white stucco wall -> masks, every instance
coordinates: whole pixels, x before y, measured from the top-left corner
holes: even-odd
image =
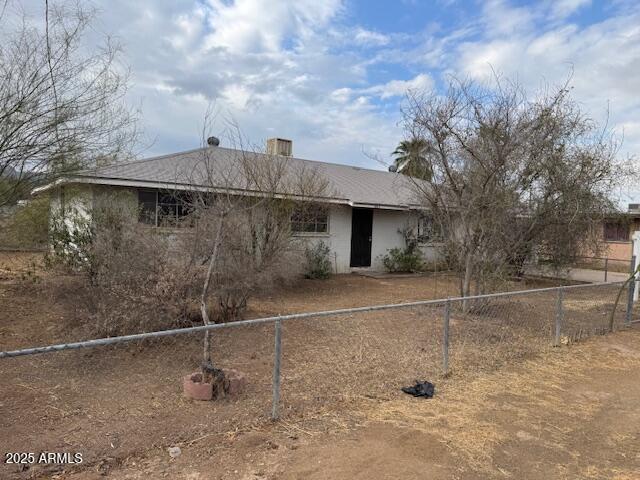
[[[331,239],[330,246],[334,256],[333,261],[337,267],[338,273],[346,273],[350,272],[351,231],[351,207],[342,205],[337,206],[333,206],[330,210],[329,230]]]
[[[331,248],[331,261],[337,273],[348,273],[352,271],[350,265],[352,208],[348,206],[335,205],[330,207],[329,214],[329,234],[313,235],[306,234],[300,237],[306,239],[308,243],[323,241]],[[412,212],[391,210],[374,209],[372,229],[372,270],[380,271],[384,270],[381,259],[392,248],[405,248],[405,243],[402,231],[412,220]],[[420,248],[424,255],[427,262],[432,261],[438,257],[437,246],[423,245]]]
[[[307,244],[314,244],[322,241],[330,247],[331,251],[331,260],[334,273],[349,273],[351,232],[351,207],[342,205],[332,205],[329,209],[329,222],[328,233],[324,234],[300,234],[295,236]]]
[[[424,261],[427,263],[427,268],[433,268],[433,265],[441,261],[443,257],[442,250],[443,244],[439,243],[435,243],[431,244],[422,244],[418,247],[422,253]]]
[[[329,209],[329,232],[324,234],[306,234],[296,235],[303,245],[323,241],[330,247],[333,270],[337,273],[349,273],[353,270],[350,266],[351,245],[352,207],[344,205],[331,205]],[[384,271],[381,259],[392,248],[405,248],[405,243],[402,230],[410,224],[415,221],[414,213],[405,211],[373,209],[371,270]],[[136,190],[132,188],[118,188],[86,185],[88,186],[65,187],[65,208],[72,208],[89,217],[92,206],[104,198],[117,198],[131,205],[133,212],[137,207],[137,197]],[[420,248],[424,255],[427,262],[432,261],[438,257],[438,245],[422,245]],[[51,197],[51,203],[52,213],[59,212],[60,204],[60,188]]]
[[[373,215],[372,238],[372,269],[383,271],[384,269],[381,259],[392,248],[405,248],[405,242],[402,230],[406,227],[410,217],[410,213],[405,211],[385,210],[374,210]]]
[[[65,186],[55,189],[50,196],[50,215],[55,216],[60,215],[63,206],[65,213],[64,221],[70,228],[73,218],[69,213],[71,212],[87,220],[90,220],[90,213],[93,206],[93,190],[91,186],[81,185]]]

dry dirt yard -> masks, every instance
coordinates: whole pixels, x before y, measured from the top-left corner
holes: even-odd
[[[190,480],[221,479],[411,479],[415,478],[442,479],[636,479],[640,477],[640,331],[628,331],[593,339],[513,368],[480,376],[466,385],[430,400],[401,397],[386,402],[362,401],[357,422],[352,424],[336,422],[330,431],[319,432],[301,422],[268,424],[246,431],[232,432],[181,443],[182,455],[172,460],[164,449],[153,449],[128,458],[109,472],[108,478],[127,479],[165,478]],[[56,478],[81,479],[101,479],[101,474],[94,471],[83,471],[78,473],[62,474]]]
[[[105,478],[263,479],[332,478],[632,478],[639,471],[640,331],[629,330],[555,349],[548,348],[547,326],[555,305],[554,296],[537,296],[496,304],[475,319],[452,316],[454,376],[442,378],[440,370],[440,308],[394,311],[313,322],[296,322],[283,324],[283,382],[282,421],[273,424],[269,419],[274,332],[271,326],[227,328],[214,336],[217,360],[221,365],[240,369],[248,375],[248,389],[240,398],[221,402],[191,402],[181,397],[179,379],[198,364],[202,338],[195,336],[150,343],[0,361],[0,451],[83,451],[85,461],[81,467],[35,467],[22,471],[0,464],[1,479],[52,478],[66,479]],[[32,265],[40,256],[0,254],[0,350],[59,342],[68,338],[68,326],[83,320],[84,312],[73,296],[73,280],[40,272],[34,283]],[[451,277],[371,278],[346,275],[325,282],[307,281],[252,302],[248,317],[442,297],[456,294],[456,283]],[[601,320],[612,295],[602,299],[587,291],[566,298],[568,321]],[[419,376],[436,381],[437,397],[426,401],[404,396],[398,389]],[[510,289],[535,288],[552,284],[538,281],[509,284]],[[172,460],[166,451],[169,446],[180,446],[183,454]],[[71,281],[70,288],[52,288],[58,283]]]

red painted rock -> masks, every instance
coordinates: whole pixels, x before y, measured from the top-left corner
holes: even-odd
[[[212,400],[213,396],[213,383],[202,383],[202,373],[194,373],[183,377],[183,391],[185,396],[197,400]]]

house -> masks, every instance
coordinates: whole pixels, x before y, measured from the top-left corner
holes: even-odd
[[[632,254],[632,242],[631,240],[633,232],[640,230],[640,204],[629,204],[628,211],[603,220],[601,232],[597,232],[600,236],[600,244],[601,256],[606,257],[611,260],[630,261]]]
[[[381,257],[394,247],[405,248],[405,233],[411,230],[423,240],[421,248],[426,260],[437,258],[437,245],[429,242],[429,217],[424,215],[415,195],[411,180],[400,174],[345,165],[300,159],[292,156],[292,143],[289,139],[268,139],[266,155],[221,147],[217,139],[212,136],[207,147],[134,161],[99,167],[60,179],[35,191],[50,191],[53,212],[72,202],[76,209],[88,215],[97,195],[120,192],[138,204],[140,222],[153,228],[178,230],[179,218],[186,214],[180,196],[192,190],[211,190],[214,182],[203,180],[209,172],[205,171],[207,162],[214,162],[216,171],[234,172],[239,158],[257,161],[269,156],[285,159],[286,168],[311,170],[325,179],[328,185],[327,195],[313,200],[323,206],[304,216],[293,214],[291,226],[294,235],[312,242],[322,240],[330,247],[333,264],[337,273],[347,273],[357,269],[382,270]],[[239,196],[261,194],[248,187],[241,175],[225,175],[224,188]],[[73,187],[74,195],[70,199],[66,192]]]

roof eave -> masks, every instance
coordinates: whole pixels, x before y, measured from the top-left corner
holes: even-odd
[[[62,177],[48,184],[37,188],[32,191],[32,195],[36,195],[61,185],[78,183],[98,185],[105,185],[138,188],[152,188],[170,190],[207,192],[208,191],[221,193],[225,192],[239,195],[260,196],[265,194],[258,191],[251,191],[240,189],[213,188],[205,186],[175,183],[121,179],[104,177],[84,176],[79,175],[75,176]],[[276,198],[295,198],[301,200],[312,200],[319,201],[323,203],[340,204],[358,208],[368,208],[404,211],[419,208],[417,205],[399,204],[374,204],[370,203],[354,202],[348,199],[336,197],[308,197],[295,195],[281,194],[277,194]]]

